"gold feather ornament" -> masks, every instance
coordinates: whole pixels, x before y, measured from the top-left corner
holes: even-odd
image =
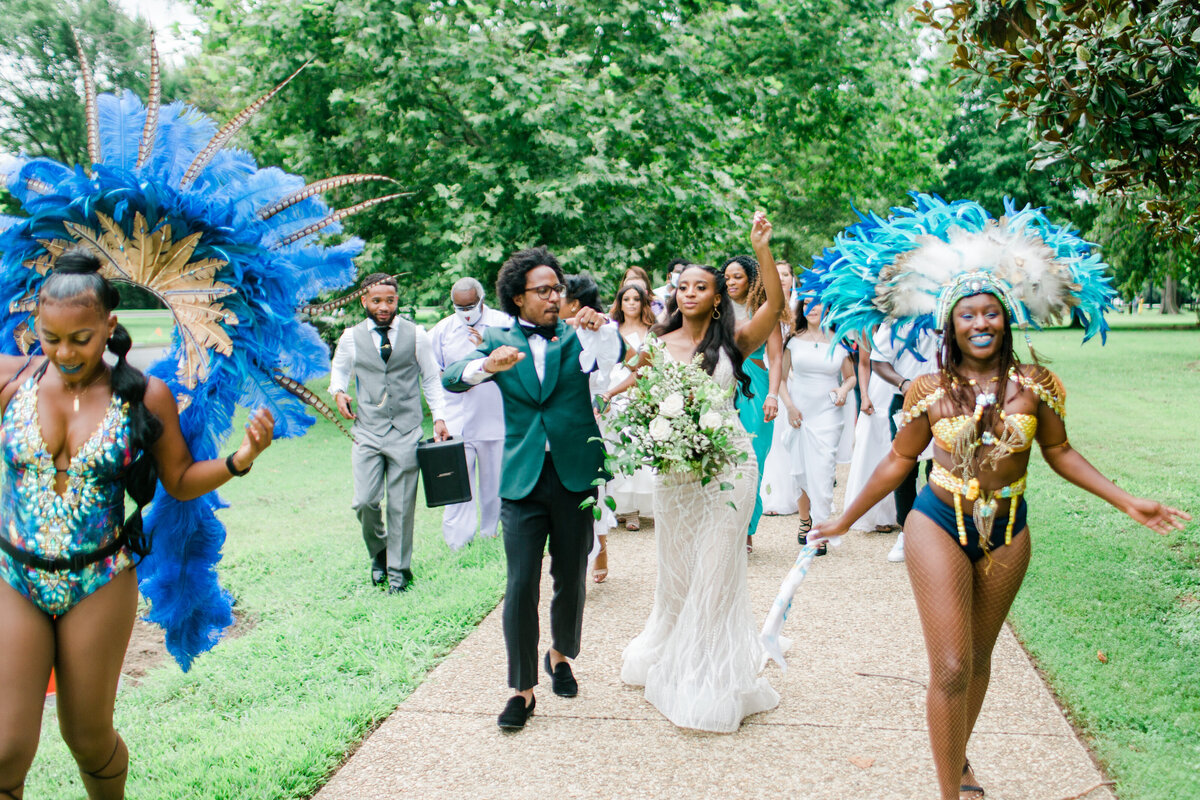
[[[232,339],[222,325],[237,325],[239,319],[217,300],[234,293],[234,289],[216,280],[214,275],[228,262],[214,258],[191,261],[192,255],[203,234],[197,232],[173,241],[171,224],[163,224],[150,231],[145,217],[139,212],[134,215],[133,231],[129,235],[109,216],[97,211],[96,216],[104,230],[101,234],[86,226],[69,222],[64,223],[68,231],[100,256],[104,265],[102,272],[108,279],[140,286],[154,294],[172,313],[184,345],[184,355],[179,364],[178,377],[185,386],[192,389],[209,375],[209,349],[225,355],[232,354]]]

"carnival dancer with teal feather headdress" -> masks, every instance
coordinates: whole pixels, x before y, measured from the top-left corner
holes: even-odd
[[[353,174],[311,183],[275,168],[259,169],[249,153],[225,148],[231,138],[292,76],[221,127],[183,102],[161,106],[157,52],[151,42],[151,95],[144,106],[131,92],[97,97],[82,50],[90,168],[73,168],[46,158],[18,159],[4,170],[7,186],[27,216],[0,218],[0,333],[0,384],[3,487],[0,491],[0,626],[9,654],[0,667],[0,706],[7,711],[0,735],[0,797],[18,798],[37,743],[45,687],[53,664],[57,670],[60,724],[90,797],[122,797],[129,756],[111,723],[118,676],[135,616],[138,588],[150,603],[147,618],[165,628],[167,648],[185,670],[232,622],[230,595],[219,586],[215,569],[224,539],[216,488],[245,472],[274,436],[300,436],[313,422],[305,403],[337,422],[333,412],[302,385],[328,370],[328,351],[298,305],[320,293],[352,282],[361,241],[323,247],[316,235],[338,231],[340,219],[398,194],[333,211],[318,197],[326,189],[385,177]],[[173,345],[145,376],[125,361],[132,340],[114,315],[120,281],[153,293],[175,317]],[[253,409],[241,447],[223,458],[218,453],[238,404]],[[125,516],[126,492],[137,505],[133,514]],[[106,347],[118,359],[111,369],[103,359]]]
[[[1047,462],[1059,474],[1160,533],[1180,527],[1191,516],[1152,500],[1133,497],[1104,477],[1069,444],[1065,426],[1065,390],[1057,376],[1037,363],[1021,364],[1014,349],[1013,325],[1023,330],[1069,316],[1085,325],[1085,340],[1108,330],[1102,315],[1113,295],[1097,250],[1067,228],[1052,224],[1040,210],[1006,203],[1004,216],[994,220],[978,203],[915,194],[915,207],[894,209],[887,219],[867,213],[818,258],[803,287],[826,307],[826,320],[843,339],[863,335],[882,322],[907,333],[906,348],[922,330],[938,330],[944,335],[936,372],[906,383],[901,425],[890,451],[840,518],[817,525],[809,539],[842,536],[861,515],[896,488],[925,447],[933,442],[934,467],[905,524],[905,557],[923,628],[930,664],[927,719],[942,800],[983,796],[966,756],[966,747],[988,685],[991,650],[1024,575],[1031,550],[1024,493],[1031,448],[1036,440]]]

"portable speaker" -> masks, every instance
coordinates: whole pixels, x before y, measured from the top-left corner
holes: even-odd
[[[441,442],[431,439],[420,441],[417,446],[417,459],[421,474],[427,507],[436,507],[466,502],[472,499],[463,439],[449,438]]]

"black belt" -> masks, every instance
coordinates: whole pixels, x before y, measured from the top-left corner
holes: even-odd
[[[118,534],[117,539],[96,550],[85,553],[78,553],[66,558],[48,559],[28,552],[15,546],[6,538],[0,535],[0,550],[21,564],[40,570],[53,572],[78,571],[89,565],[102,560],[116,553],[125,546],[124,536]]]

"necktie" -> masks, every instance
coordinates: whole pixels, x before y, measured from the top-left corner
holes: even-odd
[[[386,365],[392,353],[392,346],[389,339],[390,326],[386,325],[379,325],[374,329],[381,335],[380,356]]]

